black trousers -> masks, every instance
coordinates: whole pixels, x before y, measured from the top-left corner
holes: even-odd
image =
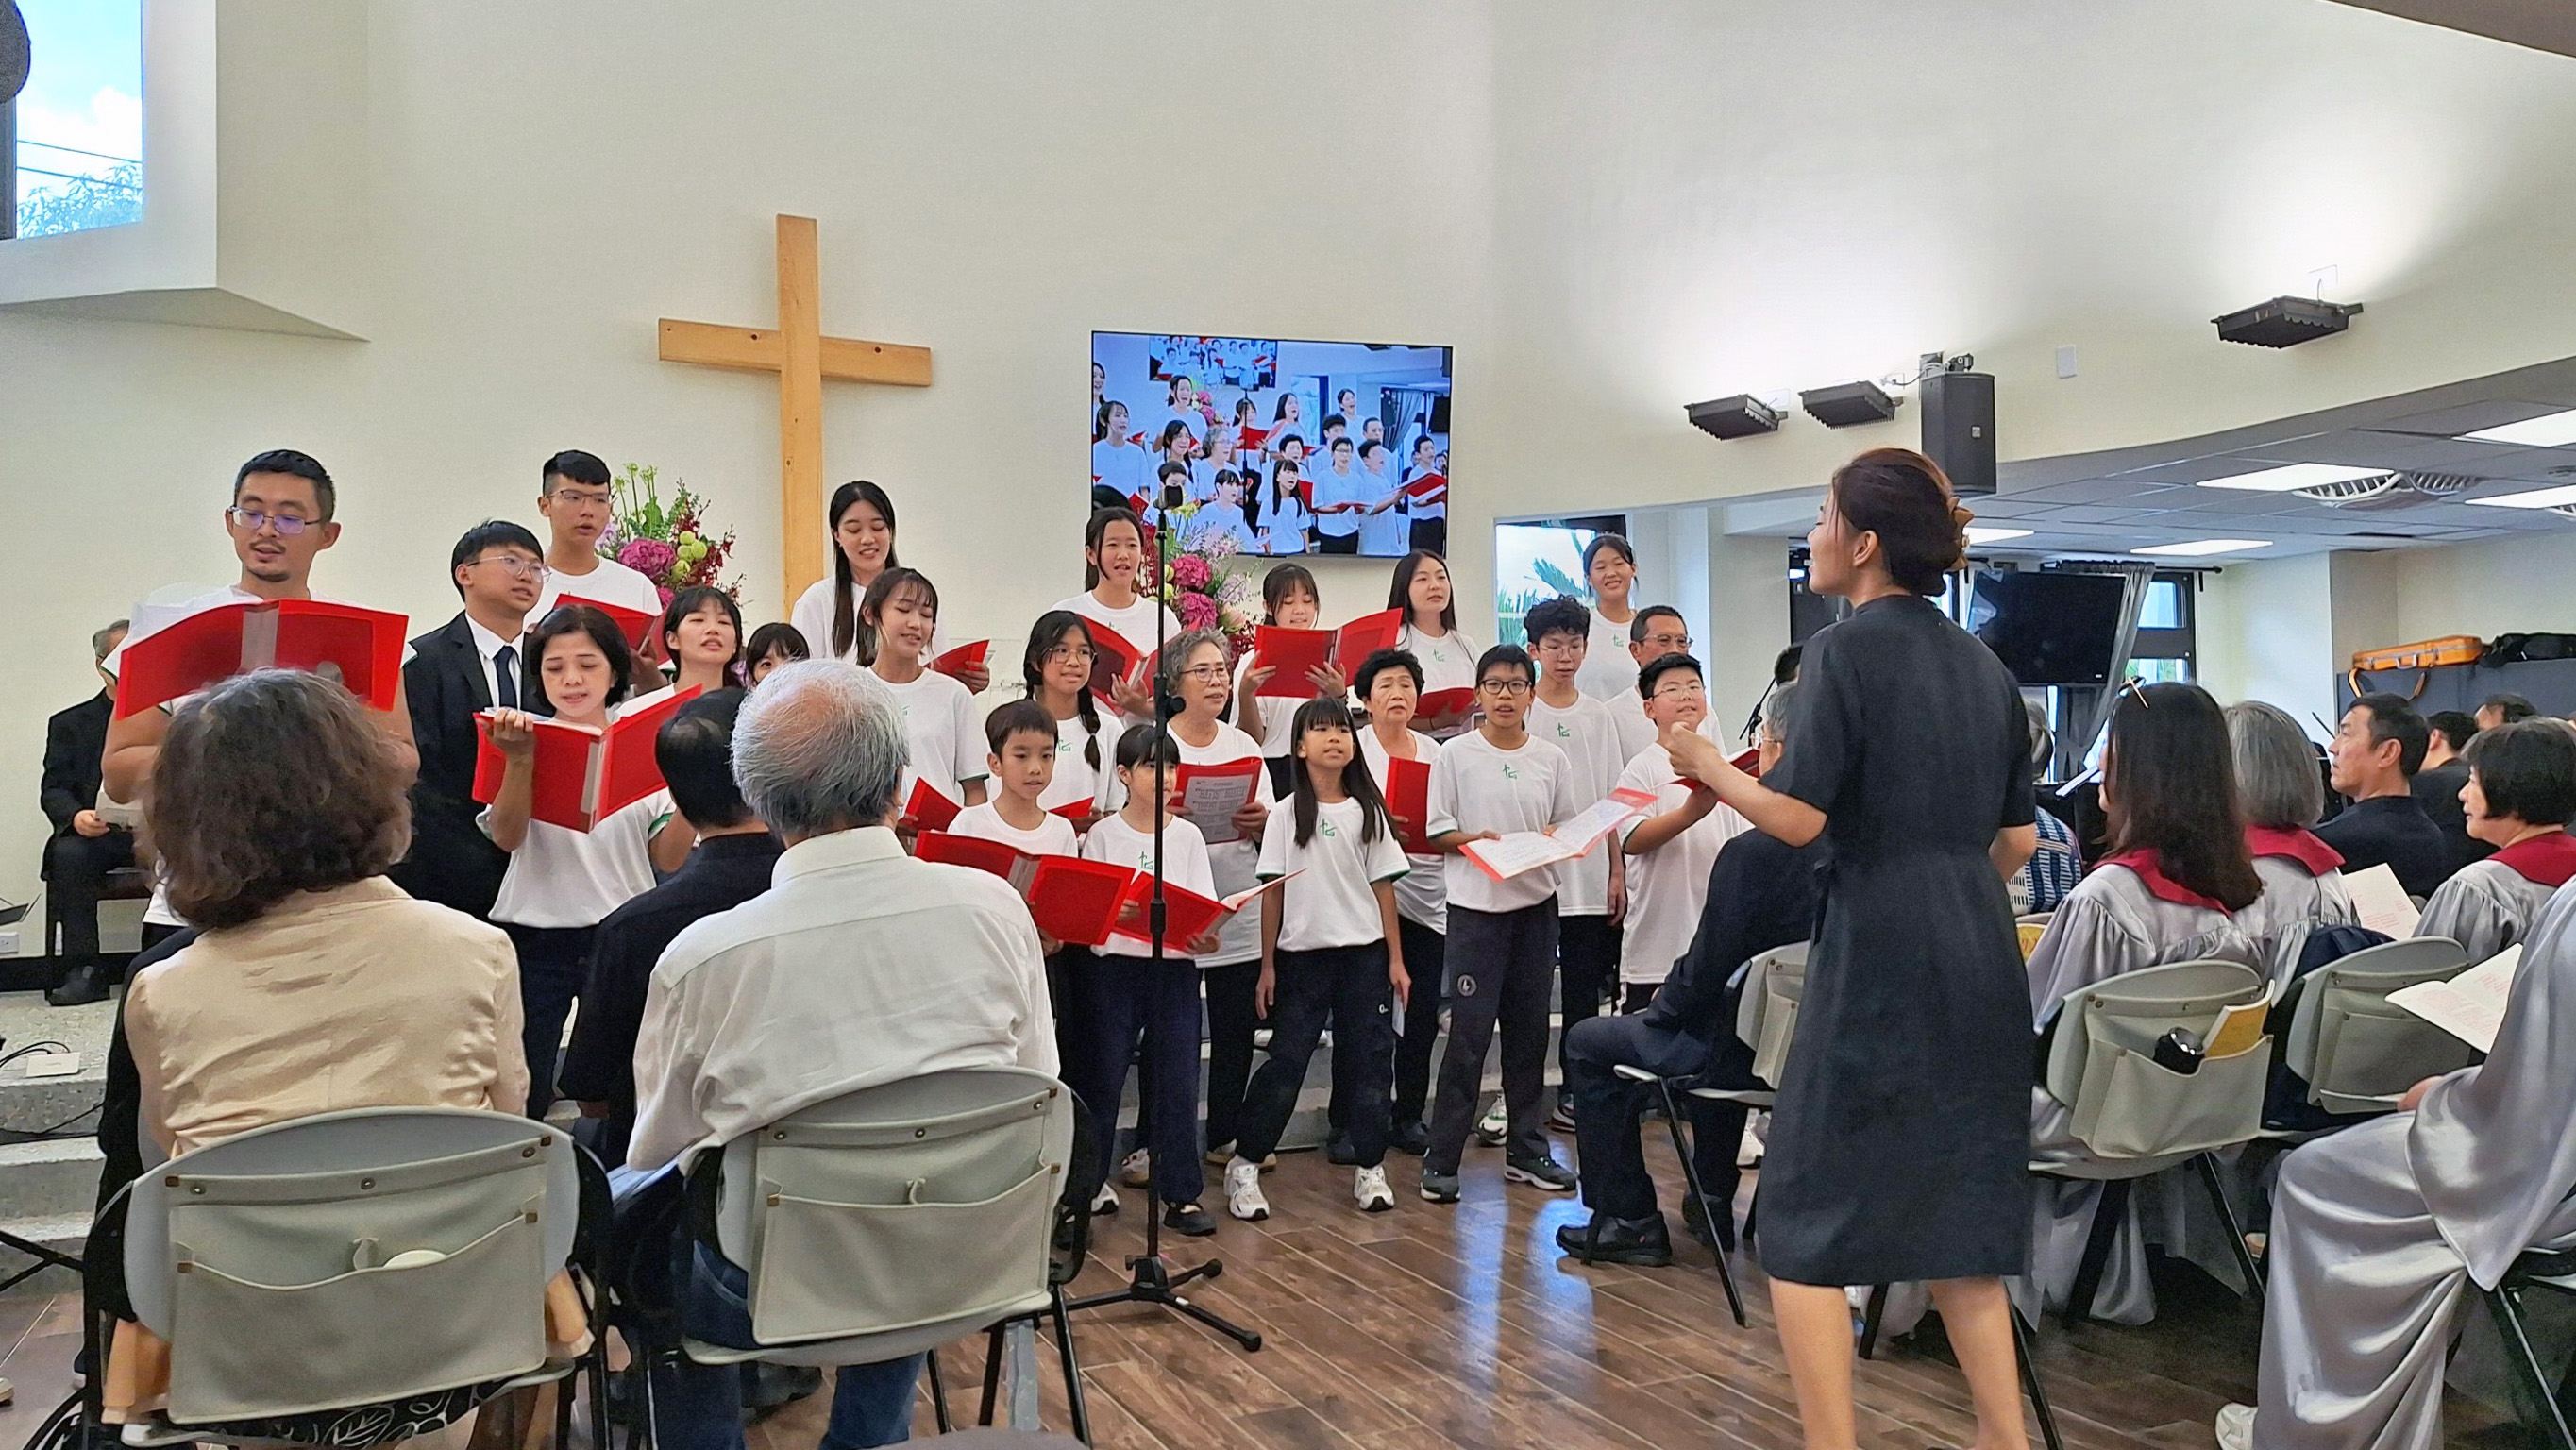
[[[544,928],[502,923],[517,953],[524,1020],[523,1045],[531,1081],[525,1115],[542,1119],[556,1097],[555,1075],[565,1024],[586,980],[596,927]]]
[[[1616,991],[1623,930],[1611,924],[1606,915],[1564,915],[1560,917],[1558,954],[1560,965],[1559,1009],[1561,1020],[1559,1066],[1562,1073],[1568,1066],[1567,1048],[1575,1025],[1599,1015],[1603,1005]]]
[[[1169,957],[1158,967],[1147,958],[1092,953],[1078,946],[1064,949],[1065,973],[1081,982],[1073,995],[1080,1018],[1071,1039],[1075,1054],[1065,1059],[1068,1085],[1089,1109],[1097,1148],[1089,1181],[1078,1185],[1085,1198],[1096,1196],[1114,1163],[1120,1104],[1140,1031],[1145,1041],[1140,1081],[1140,1134],[1152,1152],[1154,1191],[1167,1203],[1195,1203],[1204,1191],[1204,1174],[1195,1137],[1200,1012],[1200,970],[1190,958]]]
[[[1204,968],[1208,1052],[1207,1063],[1207,1144],[1211,1149],[1239,1141],[1243,1126],[1245,1097],[1255,1056],[1254,1033],[1261,1020],[1255,1004],[1261,963],[1256,960]]]
[[[134,836],[129,830],[113,829],[94,839],[69,831],[48,841],[45,856],[48,949],[73,962],[94,961],[100,954],[97,914],[100,894],[109,871],[134,865]]]
[[[1658,1212],[1654,1188],[1641,1152],[1640,1115],[1658,1100],[1652,1084],[1621,1081],[1613,1070],[1622,1065],[1641,1067],[1662,1076],[1700,1076],[1709,1086],[1761,1087],[1751,1076],[1751,1051],[1729,1033],[1715,1046],[1677,1031],[1649,1026],[1641,1015],[1594,1017],[1565,1033],[1566,1084],[1577,1122],[1582,1198],[1591,1210],[1619,1219],[1640,1219]],[[1691,1121],[1693,1156],[1704,1189],[1722,1212],[1733,1200],[1740,1176],[1734,1162],[1748,1112],[1741,1104],[1709,1102],[1684,1096],[1678,1100]]]
[[[1316,537],[1318,553],[1330,555],[1355,555],[1359,553],[1359,534],[1355,531],[1346,535],[1337,536],[1325,534],[1318,530]]]
[[[1533,906],[1495,914],[1452,905],[1449,912],[1450,1014],[1448,1041],[1439,1072],[1423,1172],[1455,1175],[1476,1113],[1485,1056],[1499,1025],[1504,1095],[1509,1117],[1506,1150],[1516,1156],[1545,1154],[1542,1105],[1550,999],[1557,951],[1558,917],[1553,896]]]
[[[1392,995],[1386,946],[1382,943],[1307,951],[1278,950],[1269,1057],[1250,1081],[1237,1155],[1257,1162],[1275,1150],[1285,1130],[1327,1019],[1335,1035],[1332,1057],[1332,1101],[1348,1105],[1343,1123],[1359,1167],[1380,1166],[1388,1137],[1388,1094],[1393,1071]]]
[[[1630,1014],[1642,1012],[1651,1004],[1660,989],[1661,983],[1636,982],[1622,984],[1622,993],[1618,1008],[1619,1013]]]
[[[1436,518],[1412,520],[1410,527],[1410,548],[1440,555],[1446,559],[1446,516]]]
[[[1399,933],[1407,971],[1411,980],[1410,999],[1394,1052],[1390,1121],[1394,1124],[1418,1123],[1424,1119],[1433,1051],[1440,1031],[1440,1011],[1446,999],[1444,935],[1422,924],[1399,917]]]

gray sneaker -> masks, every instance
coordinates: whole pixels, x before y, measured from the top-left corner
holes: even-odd
[[[1501,1146],[1509,1132],[1509,1106],[1501,1095],[1497,1095],[1476,1125],[1474,1131],[1477,1140],[1489,1146]]]
[[[1507,1157],[1504,1172],[1506,1182],[1526,1183],[1552,1192],[1569,1192],[1575,1189],[1578,1181],[1575,1173],[1545,1155],[1526,1156],[1514,1154]]]
[[[1453,1204],[1459,1201],[1460,1196],[1458,1175],[1454,1173],[1445,1174],[1426,1171],[1420,1175],[1420,1195],[1424,1200],[1435,1203]]]

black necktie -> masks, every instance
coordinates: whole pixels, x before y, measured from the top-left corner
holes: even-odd
[[[495,652],[493,659],[496,688],[496,704],[502,708],[517,708],[519,703],[517,681],[517,656],[513,646],[505,644]]]

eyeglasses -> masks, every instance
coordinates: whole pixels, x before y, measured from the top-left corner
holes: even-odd
[[[1480,692],[1493,694],[1506,699],[1527,696],[1532,690],[1532,683],[1526,679],[1492,680],[1481,680],[1477,687]]]
[[[231,521],[246,532],[256,534],[265,526],[273,526],[276,534],[282,537],[296,537],[315,522],[299,516],[269,513],[235,506],[227,511]]]
[[[1225,666],[1216,664],[1187,667],[1177,672],[1183,677],[1199,683],[1222,682],[1229,678],[1229,672]]]
[[[1691,681],[1658,688],[1654,691],[1653,698],[1667,700],[1680,700],[1704,698],[1705,690],[1702,682]]]
[[[1653,650],[1664,653],[1685,652],[1691,648],[1693,641],[1687,633],[1678,635],[1670,634],[1649,634],[1639,642]]]
[[[557,500],[577,506],[606,507],[613,501],[609,492],[566,488],[559,487],[552,496]]]
[[[488,556],[469,561],[468,567],[490,564],[497,566],[512,579],[543,581],[551,572],[550,567],[542,561],[515,556]]]
[[[1064,663],[1088,665],[1095,659],[1094,651],[1085,647],[1056,646],[1045,651],[1043,658],[1047,663]]]

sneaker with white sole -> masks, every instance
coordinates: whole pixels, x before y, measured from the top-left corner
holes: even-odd
[[[1266,1220],[1270,1215],[1270,1209],[1260,1189],[1260,1168],[1256,1162],[1235,1157],[1225,1168],[1225,1189],[1229,1214],[1239,1220],[1254,1222]]]
[[[1363,1211],[1373,1213],[1391,1211],[1396,1203],[1382,1166],[1358,1168],[1355,1173],[1353,1193],[1355,1200]]]
[[[1475,1132],[1478,1139],[1490,1146],[1498,1146],[1504,1141],[1509,1129],[1509,1113],[1505,1099],[1499,1094],[1476,1125]]]
[[[1140,1148],[1131,1152],[1121,1161],[1118,1177],[1120,1182],[1128,1187],[1144,1188],[1152,1185],[1152,1166],[1150,1150]]]
[[[1763,1160],[1765,1144],[1756,1134],[1749,1120],[1739,1139],[1736,1157],[1736,1165],[1740,1171],[1758,1168]]]
[[[1118,1213],[1120,1206],[1119,1195],[1114,1187],[1104,1184],[1090,1204],[1089,1212],[1094,1216],[1110,1216]]]
[[[1572,1192],[1577,1186],[1577,1175],[1548,1156],[1514,1154],[1507,1157],[1503,1176],[1507,1183],[1523,1183],[1552,1192]]]
[[[2217,1413],[2214,1427],[2216,1444],[2223,1450],[2252,1450],[2256,1406],[2242,1403],[2231,1403],[2223,1406]]]

